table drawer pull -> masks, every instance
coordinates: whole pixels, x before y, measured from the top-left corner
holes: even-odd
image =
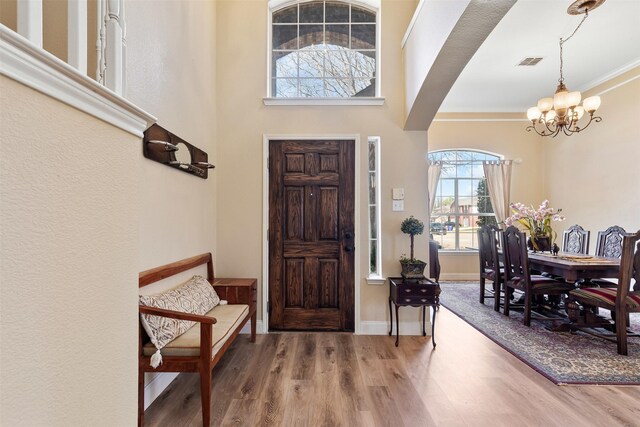
[[[411,302],[412,301],[411,298],[407,298],[406,297],[405,302]]]
[[[422,294],[423,293],[426,293],[428,291],[425,289],[421,289]]]
[[[426,302],[429,300],[425,299],[421,299],[422,302]]]
[[[411,291],[412,290],[408,288],[406,289],[405,290],[406,293],[410,293]]]

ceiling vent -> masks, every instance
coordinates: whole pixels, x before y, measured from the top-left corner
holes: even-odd
[[[543,58],[541,57],[526,57],[516,65],[519,66],[534,66],[538,64]]]

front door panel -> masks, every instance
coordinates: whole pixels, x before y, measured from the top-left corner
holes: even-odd
[[[270,141],[269,196],[269,270],[270,328],[290,330],[354,330],[354,154],[355,144],[353,140],[323,141]]]

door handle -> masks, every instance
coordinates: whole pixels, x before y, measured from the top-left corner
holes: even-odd
[[[345,251],[346,252],[352,252],[355,248],[352,246],[346,246],[344,247]]]
[[[352,239],[354,237],[353,234],[354,233],[348,232],[345,233],[345,238],[348,239]]]

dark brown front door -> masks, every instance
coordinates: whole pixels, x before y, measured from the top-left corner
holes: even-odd
[[[354,154],[355,144],[354,140],[318,141],[272,141],[270,143],[269,166],[269,325],[271,329],[300,330],[331,330],[354,331]]]

